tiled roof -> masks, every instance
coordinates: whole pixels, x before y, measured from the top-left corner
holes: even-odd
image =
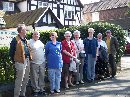
[[[25,12],[18,13],[10,15],[6,15],[3,17],[6,23],[6,27],[9,28],[13,27],[17,27],[17,25],[21,23],[25,23],[27,25],[33,25],[31,24],[35,23],[36,19],[37,21],[39,17],[43,14],[46,9],[47,8],[40,8],[38,9]]]
[[[104,10],[116,8],[129,6],[128,5],[128,2],[130,2],[130,0],[103,0],[103,1],[92,3],[84,5],[83,12],[84,13],[88,12],[92,12]]]

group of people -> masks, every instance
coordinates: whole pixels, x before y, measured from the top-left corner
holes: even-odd
[[[65,39],[61,42],[58,42],[57,39],[58,36],[56,32],[51,32],[50,35],[50,41],[48,41],[45,46],[39,39],[40,37],[40,33],[36,31],[33,32],[32,39],[28,40],[26,38],[26,26],[23,24],[19,24],[17,29],[18,33],[18,35],[12,39],[10,46],[10,56],[13,63],[15,64],[16,74],[14,93],[14,97],[25,97],[26,87],[30,75],[31,84],[33,88],[34,93],[33,94],[34,96],[38,96],[40,94],[45,94],[45,84],[44,80],[45,74],[45,67],[47,62],[47,65],[48,77],[50,84],[50,91],[52,94],[55,93],[60,93],[61,81],[63,82],[65,88],[69,88],[69,87],[84,83],[83,76],[83,70],[85,59],[86,61],[86,71],[87,81],[90,82],[94,81],[95,77],[95,67],[97,59],[99,59],[100,53],[100,49],[99,49],[102,45],[108,52],[109,57],[109,62],[111,66],[112,70],[111,77],[115,77],[116,73],[115,55],[118,48],[118,42],[116,38],[111,35],[111,31],[107,29],[106,33],[107,37],[106,37],[104,42],[102,39],[102,35],[100,32],[97,36],[97,38],[94,38],[94,32],[95,32],[93,28],[89,28],[87,32],[89,36],[84,39],[84,40],[80,39],[80,31],[77,30],[73,32],[74,39],[72,40],[71,41],[72,34],[70,31],[66,31],[64,34]]]

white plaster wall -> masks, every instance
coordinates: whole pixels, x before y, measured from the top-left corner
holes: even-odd
[[[56,17],[57,15],[57,9],[53,9],[53,13],[54,13]]]
[[[43,22],[47,23],[46,22],[46,14],[44,18],[43,17]]]
[[[37,27],[34,29],[38,31],[43,30],[41,31],[45,30],[44,31],[48,30],[59,29],[53,26],[52,27],[46,26],[40,26],[42,27]]]
[[[64,14],[63,10],[60,10],[60,21],[64,26]]]
[[[65,25],[68,25],[68,21],[65,21]]]
[[[52,23],[51,20],[51,16],[52,15],[48,14],[48,24]]]
[[[24,1],[17,4],[17,5],[21,12],[26,12],[27,10],[27,1]]]

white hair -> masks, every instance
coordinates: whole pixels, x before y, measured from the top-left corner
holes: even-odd
[[[71,37],[72,35],[70,31],[66,31],[64,35],[65,37],[68,33]]]
[[[92,28],[90,28],[89,27],[88,32],[94,32],[96,31]]]
[[[80,35],[80,31],[76,30],[75,30],[73,34],[73,35],[76,34]]]
[[[102,36],[101,32],[100,34],[99,32],[97,36]]]
[[[40,33],[37,31],[33,31],[33,36],[35,33],[39,33],[38,34],[40,37]]]

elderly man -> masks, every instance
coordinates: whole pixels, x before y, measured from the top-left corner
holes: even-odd
[[[111,78],[114,78],[116,74],[117,67],[115,61],[115,56],[118,49],[118,45],[119,45],[116,37],[113,37],[112,34],[111,30],[107,30],[106,32],[106,36],[105,41],[107,45],[108,49],[109,59],[109,63],[111,67]]]
[[[40,34],[39,32],[34,31],[32,37],[33,38],[29,40],[31,41],[29,41],[32,52],[32,59],[30,67],[32,68],[30,70],[31,72],[30,71],[31,83],[34,91],[33,96],[38,96],[40,94],[45,94],[45,89],[44,91],[45,84],[44,80],[45,74],[45,61],[44,48],[44,44],[39,40]]]
[[[30,63],[31,55],[30,51],[31,53],[31,51],[28,44],[26,37],[25,39],[26,35],[26,26],[24,24],[20,24],[22,25],[19,25],[17,29],[18,33],[18,35],[12,39],[14,40],[11,41],[10,48],[10,56],[12,60],[13,63],[15,63],[16,75],[15,84],[14,93],[14,97],[25,97],[26,87],[27,83],[29,79]]]

